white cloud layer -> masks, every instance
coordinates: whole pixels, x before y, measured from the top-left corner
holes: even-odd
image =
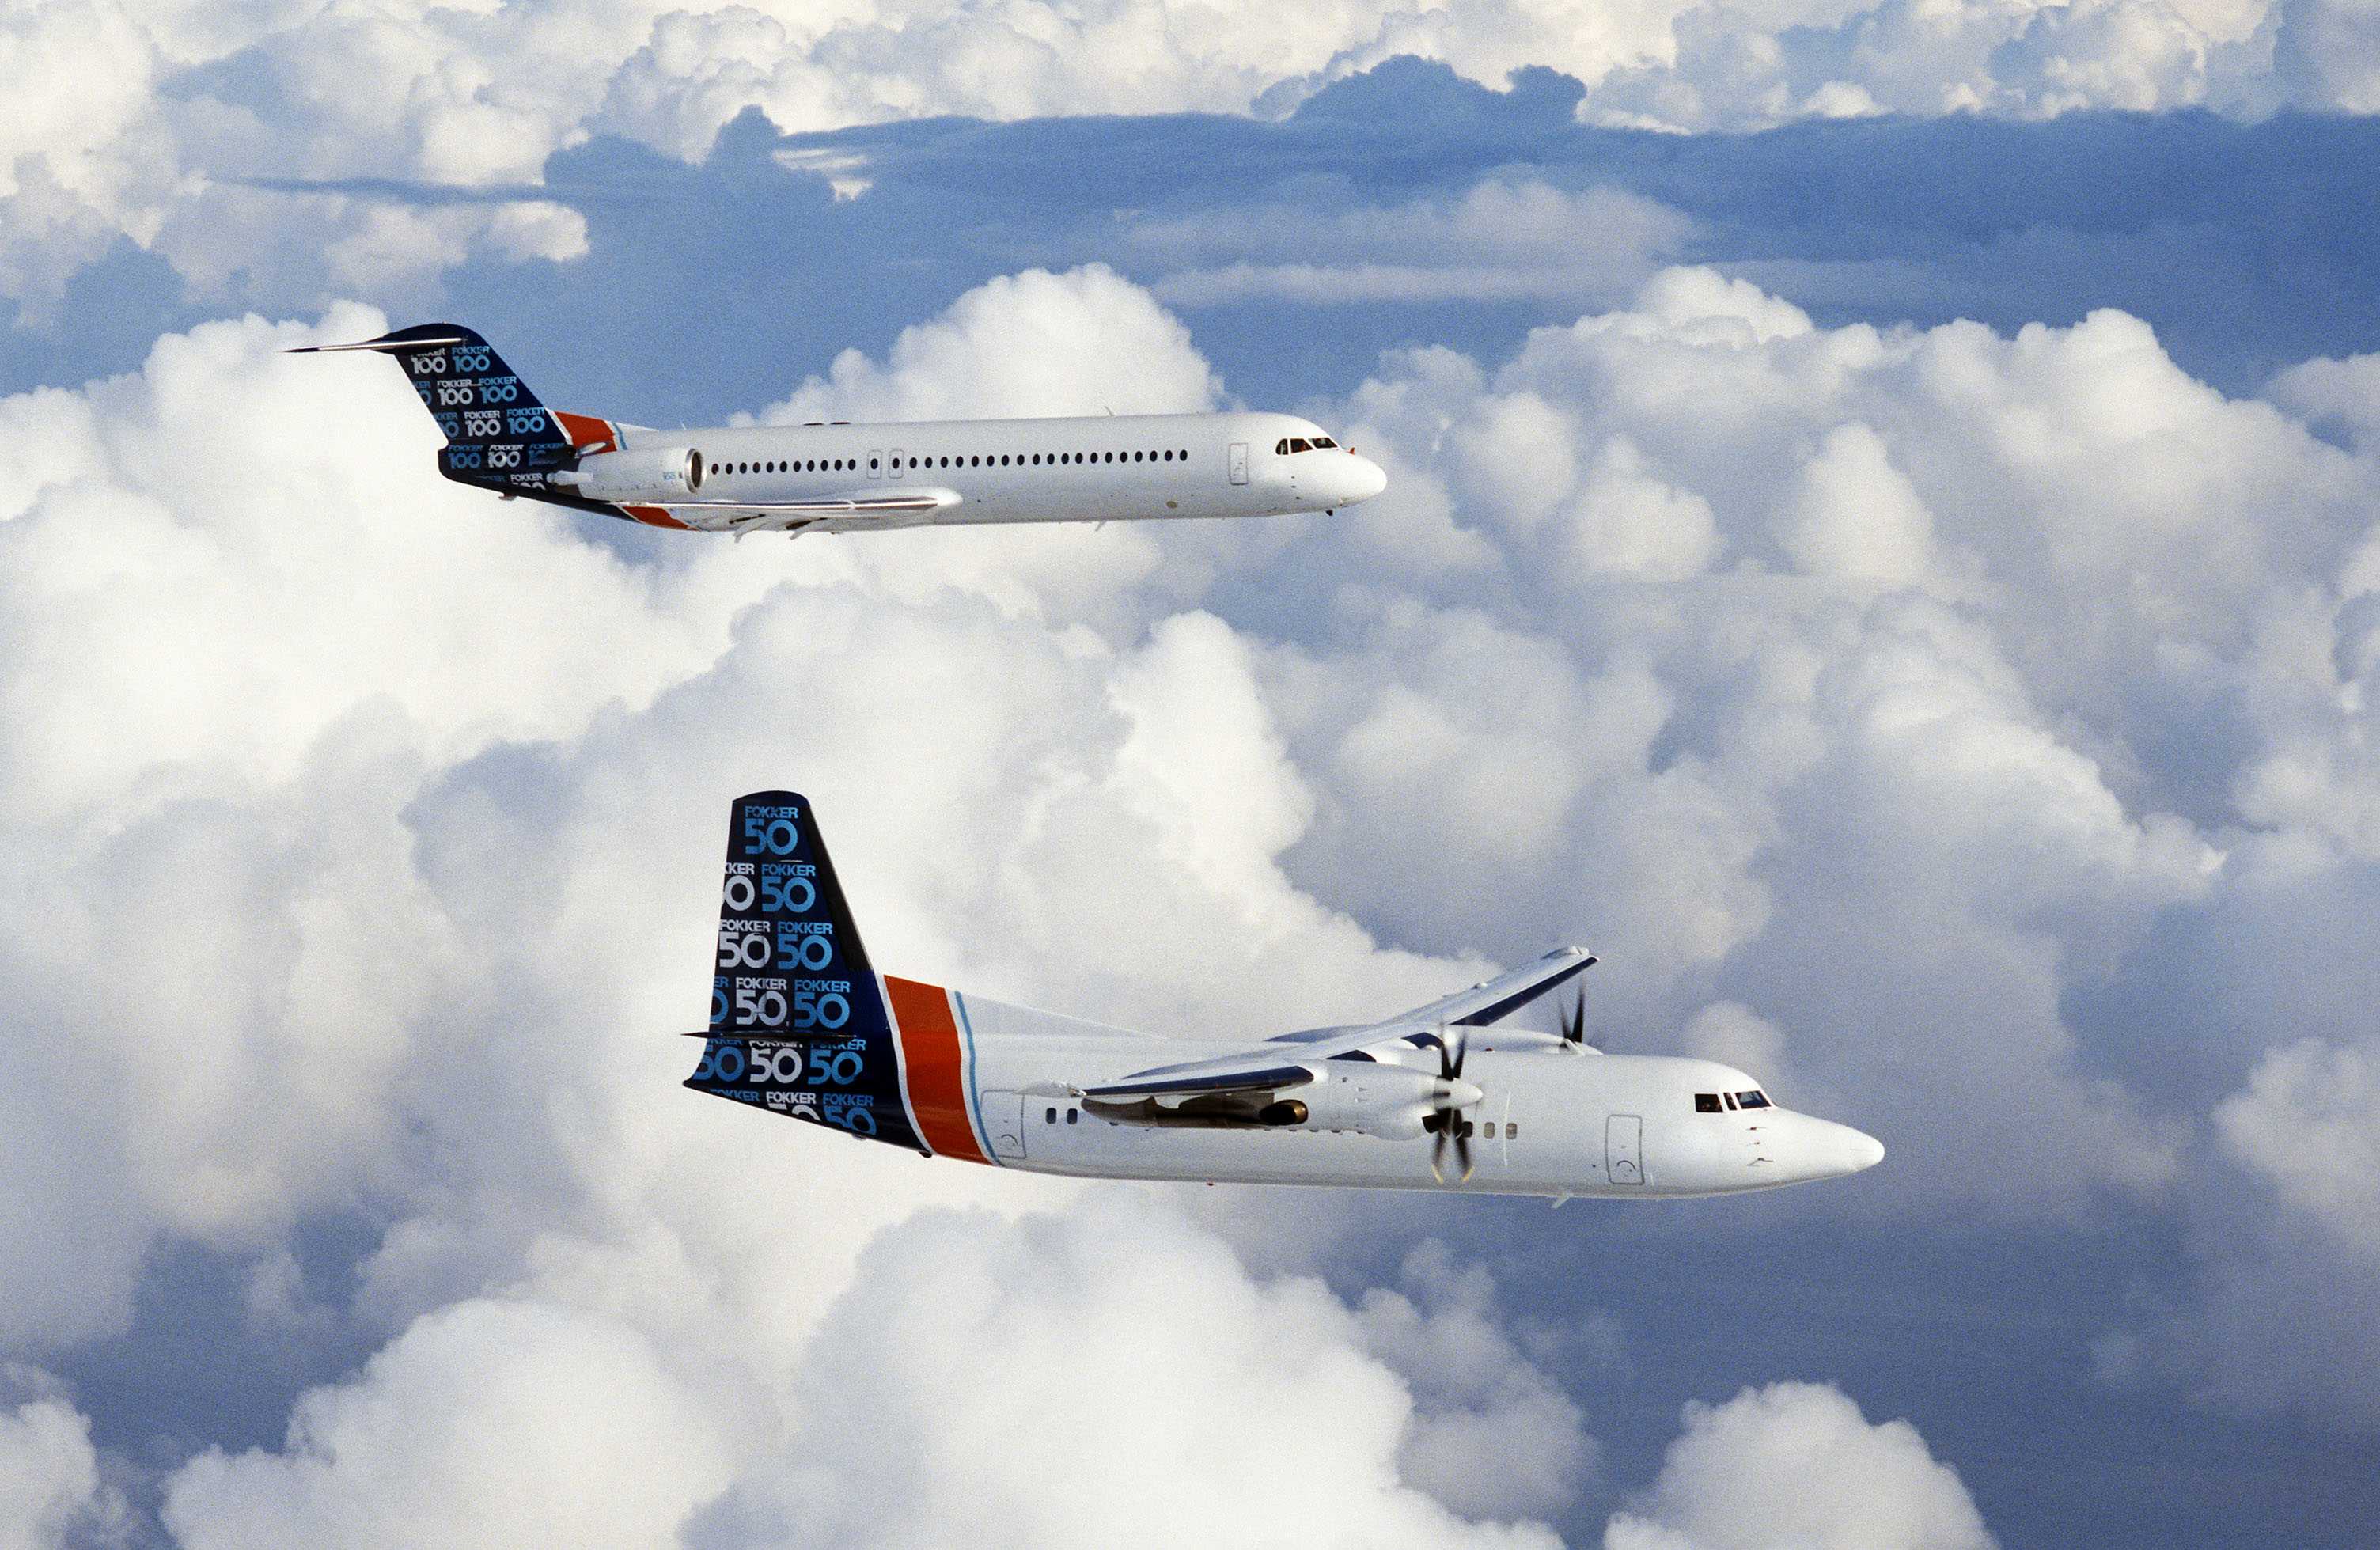
[[[515,1537],[645,1531],[796,1540],[883,1537],[852,1503],[988,1504],[1019,1542],[1113,1535],[1099,1482],[1191,1447],[1219,1482],[1254,1481],[1284,1435],[1335,1452],[1294,1512],[1342,1514],[1372,1539],[1536,1543],[1596,1462],[1585,1421],[1510,1335],[1483,1279],[1425,1255],[1371,1296],[1251,1269],[1172,1204],[844,1145],[681,1092],[729,797],[790,781],[817,800],[880,964],[1130,1024],[1263,1033],[1417,1003],[1502,954],[1585,938],[1604,953],[1592,1009],[1614,1044],[1775,1058],[1779,1096],[1882,1132],[1891,1164],[1798,1207],[1892,1222],[2086,1219],[2107,1191],[2156,1205],[2244,1179],[2326,1265],[2362,1263],[2362,1209],[2267,1144],[2296,1126],[2369,1141],[2370,995],[2313,973],[2296,1003],[2240,1001],[2245,1097],[2176,1109],[2071,1009],[2178,915],[2231,911],[2279,941],[2362,924],[2352,889],[2376,861],[2367,744],[2380,466],[2306,428],[2320,373],[2272,402],[2226,399],[2180,372],[2137,320],[2105,312],[2067,329],[1828,329],[1740,280],[1665,269],[1618,308],[1536,333],[1507,361],[1409,351],[1326,413],[1397,481],[1358,515],[1221,527],[599,549],[577,519],[438,482],[427,421],[384,361],[274,353],[383,326],[356,308],[309,329],[250,319],[163,340],[137,375],[0,403],[0,992],[43,1035],[0,1085],[0,1350],[36,1356],[122,1330],[155,1249],[194,1243],[252,1267],[258,1319],[312,1317],[292,1229],[331,1213],[380,1230],[342,1318],[383,1349],[301,1402],[279,1449],[201,1452],[168,1490],[174,1529],[191,1541],[348,1537],[374,1522]],[[1175,320],[1109,272],[1002,280],[771,412],[991,412],[1136,389],[1170,405],[1221,393]],[[1702,1413],[1627,1531],[1732,1544],[1706,1459],[1777,1459],[1807,1429],[1873,1462],[1909,1522],[1980,1542],[1958,1483],[1903,1425],[1870,1426],[1830,1391],[1783,1388]],[[529,1437],[557,1478],[619,1482],[616,1520],[512,1519],[451,1424],[467,1414]],[[1026,1412],[1069,1439],[1047,1459],[990,1458],[985,1433]],[[2326,1403],[2309,1369],[2276,1362],[2270,1405]],[[1269,631],[1234,619],[1288,578],[1302,602]],[[1124,1379],[1179,1402],[1105,1415],[1093,1400]],[[26,1445],[72,1503],[75,1450]],[[2281,1324],[2319,1282],[2260,1281]],[[540,1431],[617,1395],[632,1414]],[[2172,1338],[2244,1351],[2210,1318]],[[2340,1371],[2380,1377],[2380,1350],[2348,1347]],[[1078,342],[1018,365],[1017,339]]]
[[[1585,81],[1586,121],[1682,130],[1750,128],[1809,116],[1982,112],[2033,117],[2085,108],[2380,111],[2380,59],[2369,7],[2352,0],[2116,0],[1792,5],[1763,10],[1680,0],[1583,8],[1561,0],[1464,0],[1424,9],[1363,0],[1284,13],[1275,7],[1144,0],[987,0],[952,7],[884,0],[823,6],[769,0],[682,6],[655,0],[561,0],[533,6],[129,6],[117,0],[42,0],[0,18],[0,77],[24,84],[0,133],[0,290],[38,320],[55,310],[72,274],[123,243],[162,253],[202,298],[287,308],[358,293],[419,309],[434,306],[440,272],[477,250],[566,260],[586,248],[581,218],[533,193],[547,156],[600,132],[618,133],[677,156],[698,159],[725,123],[750,107],[790,132],[948,113],[1000,119],[1089,113],[1284,111],[1325,84],[1400,54],[1417,54],[1500,89],[1524,66],[1553,66]],[[1293,262],[1213,268],[1175,282],[1183,297],[1332,290],[1390,297],[1445,294],[1462,270],[1439,260],[1334,273]],[[1523,270],[1481,260],[1472,281],[1524,294],[1579,297],[1596,267],[1572,257]],[[447,185],[479,192],[468,201],[416,206],[369,180]],[[864,190],[863,174],[834,172],[840,191]]]

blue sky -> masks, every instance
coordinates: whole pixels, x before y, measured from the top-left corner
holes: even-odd
[[[1291,1508],[1354,1540],[1640,1545],[2359,1544],[2380,1505],[2380,1029],[2368,926],[2380,888],[2380,410],[2376,95],[2351,9],[2112,3],[2031,10],[1785,12],[1761,25],[1706,8],[1335,13],[1257,44],[1148,6],[926,14],[400,13],[40,11],[9,25],[74,111],[27,99],[0,201],[0,685],[7,987],[21,1057],[0,1071],[0,1459],[2,1537],[50,1544],[558,1537],[627,1543],[1090,1542],[1160,1491],[1184,1536],[1235,1521],[1291,1447],[1317,1483]],[[1256,1032],[1391,1010],[1560,941],[1595,945],[1594,1022],[1612,1047],[1736,1059],[1783,1097],[1883,1136],[1887,1165],[1840,1186],[1651,1208],[1079,1187],[921,1165],[711,1112],[674,1085],[727,797],[759,783],[817,800],[879,959],[895,969],[1112,1022]],[[719,545],[487,503],[434,478],[430,432],[394,372],[278,348],[443,317],[485,332],[551,404],[648,422],[1256,406],[1309,412],[1390,468],[1390,493],[1336,520]],[[1120,1341],[1158,1382],[1123,1407],[1084,1349]],[[503,1490],[461,1436],[555,1487]]]

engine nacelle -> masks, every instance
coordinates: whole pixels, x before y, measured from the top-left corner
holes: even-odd
[[[698,450],[684,447],[622,450],[587,455],[572,472],[553,476],[553,481],[592,500],[627,503],[645,502],[660,503],[685,500],[700,490],[704,463]]]
[[[1394,1139],[1412,1139],[1425,1134],[1424,1119],[1449,1091],[1433,1073],[1390,1064],[1366,1061],[1320,1061],[1320,1081],[1289,1091],[1259,1113],[1259,1121],[1270,1127],[1362,1132]],[[1476,1100],[1478,1090],[1460,1082],[1452,1095],[1458,1102]]]

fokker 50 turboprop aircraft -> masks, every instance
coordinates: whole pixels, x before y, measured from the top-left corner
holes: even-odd
[[[836,422],[666,431],[546,408],[479,334],[457,325],[428,323],[356,344],[300,347],[289,353],[379,352],[401,365],[447,440],[437,462],[444,477],[511,498],[519,495],[666,528],[733,532],[856,531],[910,526],[1270,515],[1336,509],[1380,493],[1386,474],[1306,420],[1275,413],[1234,413],[864,424]]]
[[[806,798],[776,791],[740,798],[731,826],[710,1023],[699,1065],[686,1086],[934,1156],[1076,1176],[1450,1189],[1550,1197],[1723,1194],[1850,1174],[1881,1160],[1883,1145],[1852,1128],[1779,1108],[1746,1073],[1704,1060],[1603,1054],[1583,1039],[1583,1003],[1551,1035],[1506,1027],[1504,1018],[1584,972],[1596,960],[1572,948],[1382,1023],[1288,1033],[1257,1044],[1150,1035],[1028,1010],[875,972],[862,946]]]

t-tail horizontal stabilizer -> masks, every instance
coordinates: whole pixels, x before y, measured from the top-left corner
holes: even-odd
[[[587,498],[568,487],[583,455],[609,451],[619,443],[618,428],[601,419],[549,410],[488,343],[474,331],[448,322],[403,328],[371,340],[346,344],[294,347],[286,353],[371,352],[388,356],[401,367],[446,441],[437,458],[441,473],[449,479],[507,495],[527,495],[610,515],[620,515],[612,504]]]

